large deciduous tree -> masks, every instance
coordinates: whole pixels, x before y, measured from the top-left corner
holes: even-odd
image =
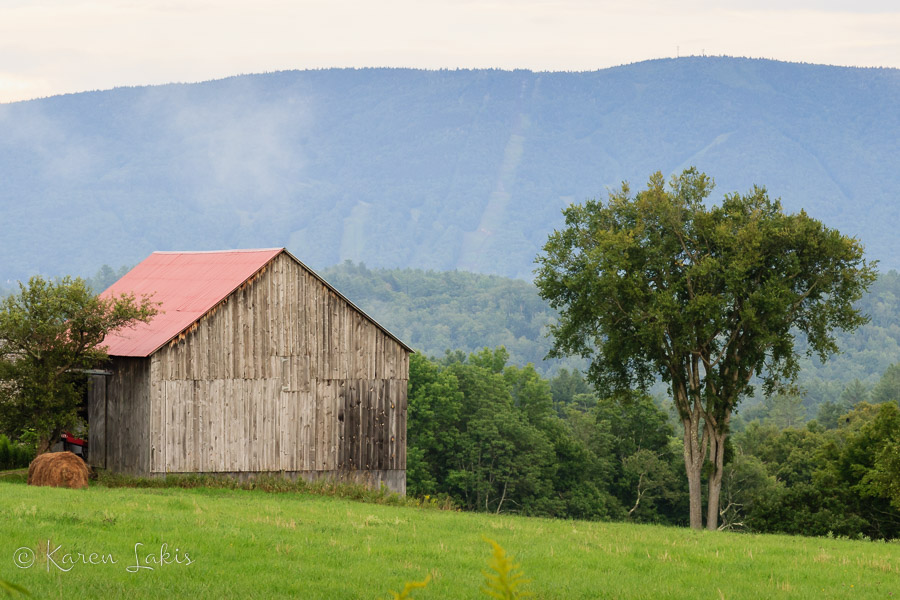
[[[20,283],[19,293],[8,296],[0,302],[0,428],[16,436],[31,430],[38,438],[38,454],[47,451],[64,429],[73,425],[82,401],[83,370],[95,367],[108,357],[101,344],[107,334],[140,322],[149,321],[157,312],[156,305],[147,297],[137,299],[130,294],[108,299],[96,296],[80,278],[51,281],[35,276],[30,279],[27,286]]]
[[[708,461],[707,528],[717,528],[726,442],[731,416],[741,399],[752,392],[751,381],[759,376],[770,394],[794,380],[799,367],[794,335],[805,334],[811,351],[823,359],[837,350],[833,330],[852,330],[867,321],[854,305],[875,278],[874,266],[865,261],[861,244],[803,213],[789,214],[759,186],[744,195],[730,194],[718,205],[706,203],[713,186],[711,179],[691,167],[672,179],[668,187],[661,173],[653,174],[646,189],[633,195],[626,183],[605,202],[591,201],[564,209],[565,227],[551,234],[539,258],[536,282],[541,294],[560,314],[553,328],[553,356],[579,354],[592,360],[588,375],[602,389],[644,388],[658,377],[668,384],[684,430],[683,449],[690,499],[690,526],[702,529],[702,477]]]

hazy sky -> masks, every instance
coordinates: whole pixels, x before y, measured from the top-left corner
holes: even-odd
[[[560,0],[326,0],[255,0],[117,1],[107,0],[0,0],[0,102],[116,86],[213,79],[241,73],[338,66],[463,67],[528,68],[538,70],[590,70],[655,58],[696,54],[746,56],[839,65],[900,67],[900,0]]]

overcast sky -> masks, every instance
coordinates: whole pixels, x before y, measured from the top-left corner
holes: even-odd
[[[544,70],[590,70],[654,58],[702,54],[744,56],[840,65],[900,67],[900,0],[560,0],[326,0],[253,0],[117,1],[105,0],[0,0],[0,102],[116,86],[204,80],[244,73],[339,66],[387,66],[432,68],[487,67]]]

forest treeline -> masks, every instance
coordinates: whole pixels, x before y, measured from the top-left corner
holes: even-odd
[[[361,308],[416,350],[427,355],[443,355],[445,351],[458,349],[468,353],[484,347],[505,346],[513,364],[533,363],[539,372],[548,374],[560,366],[584,369],[586,362],[576,359],[566,361],[544,360],[551,347],[546,328],[555,318],[555,313],[540,296],[532,283],[516,279],[461,271],[427,271],[416,269],[368,269],[364,263],[346,262],[318,272],[328,281]]]
[[[543,377],[530,365],[523,367],[508,364],[509,354],[501,347],[470,353],[452,352],[437,360],[416,353],[410,360],[407,490],[416,495],[446,496],[467,510],[586,519],[609,519],[685,525],[688,517],[686,479],[673,414],[650,396],[636,392],[616,398],[599,397],[579,373],[563,369],[550,379]],[[829,409],[821,418],[785,428],[779,427],[777,410],[761,410],[732,437],[727,454],[721,508],[722,527],[735,530],[893,539],[900,535],[900,412],[897,401],[900,363],[889,367],[868,397],[850,399],[838,409]]]
[[[560,367],[584,370],[586,364],[583,360],[544,361],[552,342],[545,336],[547,324],[555,320],[555,313],[539,296],[533,284],[520,280],[458,271],[448,272],[407,269],[368,269],[365,264],[348,262],[319,271],[329,282],[412,347],[430,356],[440,356],[449,349],[473,352],[485,347],[505,346],[513,364],[533,363],[538,372],[550,376]],[[826,403],[841,405],[845,387],[853,381],[858,396],[870,392],[890,365],[900,361],[900,276],[895,270],[881,274],[860,303],[862,312],[871,316],[871,322],[849,335],[838,333],[837,341],[842,353],[832,356],[824,365],[814,358],[803,358],[799,382],[799,400],[785,426],[816,418],[819,405]],[[757,397],[744,404],[742,410],[747,411],[763,403],[763,398]],[[797,346],[805,349],[802,338]],[[663,388],[653,390],[662,394]]]
[[[429,271],[417,269],[369,269],[365,263],[345,262],[318,272],[322,276],[361,308],[416,350],[428,356],[443,356],[447,350],[460,350],[467,354],[488,347],[505,346],[511,364],[524,365],[532,362],[537,372],[549,378],[560,369],[585,370],[587,363],[583,359],[544,360],[552,343],[546,335],[547,325],[555,320],[555,313],[540,296],[532,283],[517,279],[459,271]],[[852,334],[836,334],[840,352],[823,364],[814,358],[803,358],[796,395],[771,398],[755,397],[742,404],[734,426],[739,429],[755,418],[768,418],[778,427],[796,426],[812,419],[833,419],[818,412],[842,413],[874,393],[876,403],[885,390],[876,388],[882,376],[891,365],[900,361],[900,273],[891,271],[881,274],[861,301],[860,307],[872,320]],[[105,265],[86,281],[97,291],[104,290],[130,269],[124,266],[117,269]],[[658,386],[652,390],[655,395],[665,395],[665,388]]]

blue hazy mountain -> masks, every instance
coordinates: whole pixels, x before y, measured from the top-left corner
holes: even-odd
[[[639,188],[656,169],[669,175],[693,164],[716,178],[716,196],[762,184],[791,211],[804,210],[843,232],[858,236],[884,269],[900,267],[894,239],[900,215],[900,70],[833,67],[747,59],[694,57],[651,61],[592,72],[547,72],[480,70],[335,69],[247,75],[203,83],[115,89],[0,105],[0,284],[31,274],[93,273],[101,264],[134,264],[153,250],[286,246],[315,268],[354,259],[372,267],[470,270],[531,279],[534,257],[568,203],[604,196],[626,179]]]

